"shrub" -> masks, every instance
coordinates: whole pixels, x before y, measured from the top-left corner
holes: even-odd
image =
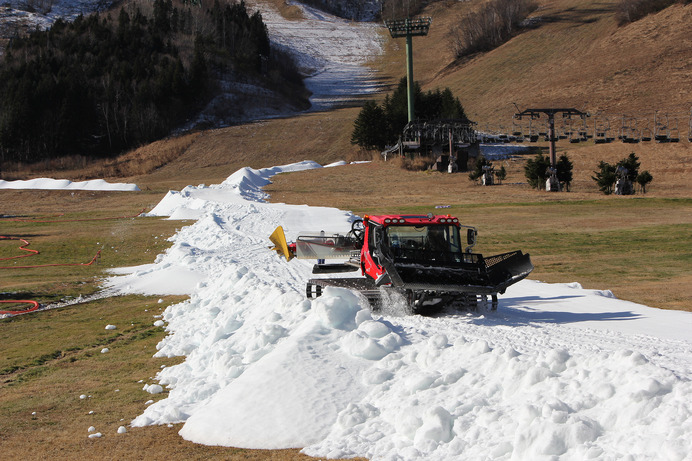
[[[435,164],[435,159],[430,157],[422,156],[416,156],[412,158],[404,156],[405,157],[400,157],[401,168],[411,171],[424,171],[430,169],[431,165]]]
[[[452,28],[449,37],[450,44],[456,57],[460,58],[474,53],[492,50],[509,40],[518,30],[522,21],[537,8],[537,4],[532,0],[491,0],[480,9],[460,16],[456,23]]]
[[[477,157],[472,171],[470,171],[468,176],[470,181],[477,181],[483,176],[484,172],[484,167],[492,167],[492,163],[483,156],[482,155]]]
[[[653,176],[646,170],[641,172],[641,173],[637,175],[636,181],[640,186],[642,193],[646,194],[646,186],[653,180]]]

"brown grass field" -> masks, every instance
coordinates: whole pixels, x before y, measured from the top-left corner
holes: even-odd
[[[28,223],[0,219],[0,235],[23,236],[41,253],[34,264],[89,260],[97,248],[103,251],[98,266],[0,271],[1,298],[32,297],[45,303],[95,293],[106,268],[148,263],[168,246],[166,239],[187,223],[153,218],[128,218],[81,222],[76,219],[129,216],[156,205],[170,188],[178,190],[189,184],[216,184],[241,167],[261,168],[309,159],[324,164],[339,160],[373,159],[372,163],[281,175],[267,188],[272,201],[338,207],[360,214],[387,212],[435,212],[437,206],[479,229],[478,251],[488,253],[519,249],[531,253],[536,269],[530,278],[552,282],[580,282],[585,288],[611,289],[617,297],[657,307],[692,311],[692,144],[686,141],[692,96],[689,85],[692,74],[692,5],[677,5],[620,29],[614,18],[615,1],[539,0],[541,22],[496,50],[455,63],[446,41],[451,23],[463,9],[478,2],[432,1],[424,13],[434,18],[429,37],[414,39],[415,73],[425,90],[450,87],[479,126],[509,126],[515,107],[572,106],[595,114],[632,115],[651,122],[654,112],[679,117],[680,144],[558,144],[558,154],[565,152],[575,164],[572,193],[551,193],[528,189],[523,173],[524,157],[502,161],[509,174],[503,185],[481,188],[465,175],[403,170],[397,161],[382,162],[377,154],[361,152],[349,143],[356,106],[199,132],[165,139],[102,163],[73,158],[35,166],[7,165],[2,172],[2,180],[47,176],[79,180],[93,178],[138,183],[141,193],[0,190],[0,214],[31,218],[60,214],[55,223]],[[311,459],[294,450],[262,451],[193,445],[179,438],[176,427],[130,428],[120,436],[115,431],[138,415],[151,396],[141,390],[161,366],[177,362],[151,358],[164,330],[153,327],[153,315],[180,298],[127,297],[103,299],[0,321],[0,449],[3,459],[180,459],[291,460]],[[654,178],[646,194],[622,197],[601,195],[591,177],[600,159],[613,163],[634,151]],[[385,83],[394,84],[404,73],[403,41],[385,40],[385,54],[372,62]],[[17,254],[15,242],[0,241],[0,258]],[[269,0],[294,21],[300,13],[279,0]],[[87,439],[87,428],[92,425],[105,435],[100,439]],[[104,331],[105,323],[118,324],[118,330]]]

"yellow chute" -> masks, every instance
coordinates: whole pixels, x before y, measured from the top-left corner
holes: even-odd
[[[270,240],[275,246],[271,249],[275,251],[280,255],[284,255],[286,261],[290,261],[295,255],[289,250],[284,231],[282,226],[278,226],[269,237]]]

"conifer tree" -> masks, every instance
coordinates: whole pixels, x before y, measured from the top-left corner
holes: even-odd
[[[596,181],[597,185],[602,192],[608,195],[612,193],[614,184],[615,184],[617,178],[616,173],[616,166],[611,165],[604,161],[600,161],[598,166],[599,170],[595,172],[595,176],[592,176],[592,180]]]
[[[571,183],[573,178],[573,172],[572,174],[573,164],[566,154],[562,154],[558,160],[556,165],[557,175],[558,181],[562,184],[565,191],[569,192]]]
[[[524,167],[525,175],[530,186],[539,190],[543,188],[548,177],[547,171],[550,166],[550,161],[549,157],[545,156],[540,152],[534,159],[528,159]]]
[[[354,123],[354,129],[351,138],[351,143],[356,144],[366,149],[372,150],[374,149],[383,150],[386,145],[386,140],[384,111],[378,104],[373,101],[367,101],[364,105]]]

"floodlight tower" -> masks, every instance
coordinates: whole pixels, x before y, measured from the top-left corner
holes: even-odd
[[[414,87],[413,72],[412,39],[413,36],[426,36],[428,33],[432,18],[428,17],[412,18],[389,20],[385,21],[385,24],[388,28],[392,38],[406,37],[406,43],[407,82],[408,97],[408,122],[414,121]]]

